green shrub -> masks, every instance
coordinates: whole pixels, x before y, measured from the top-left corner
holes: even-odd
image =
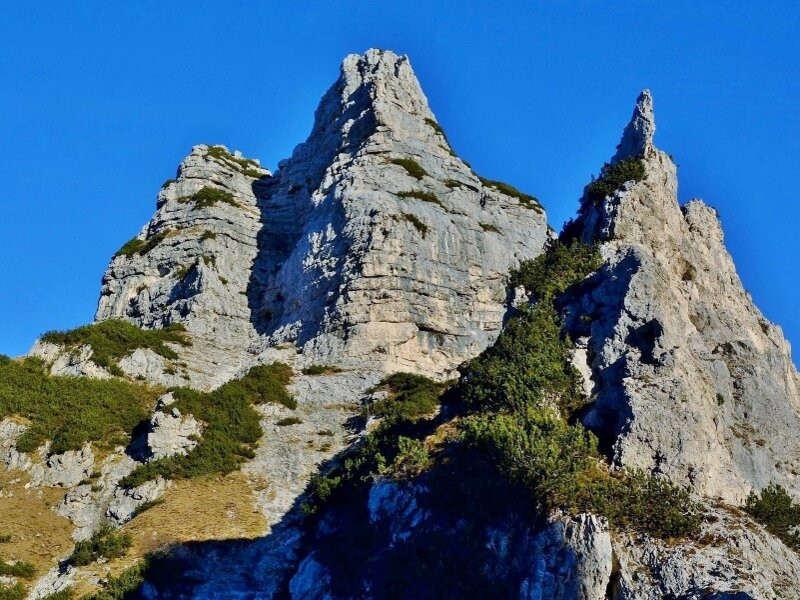
[[[402,478],[415,477],[430,467],[432,463],[432,459],[421,441],[416,439],[400,436],[397,439],[397,453],[391,465],[391,471],[393,475]]]
[[[217,235],[216,233],[210,230],[206,230],[200,235],[200,240],[203,241],[212,239],[216,239]]]
[[[162,498],[158,498],[154,500],[147,501],[137,506],[132,515],[132,518],[137,516],[155,507],[164,503],[166,501]]]
[[[123,320],[114,319],[83,326],[69,331],[51,331],[44,334],[41,339],[46,342],[72,347],[88,345],[92,348],[91,360],[98,365],[107,368],[116,374],[121,374],[117,365],[118,360],[129,355],[138,348],[149,349],[168,359],[175,359],[178,355],[165,343],[173,343],[185,346],[191,345],[187,338],[183,325],[175,323],[161,329],[145,330]]]
[[[9,534],[0,534],[0,543],[7,543],[11,541],[13,537]]]
[[[406,221],[412,224],[417,231],[421,234],[424,239],[428,230],[428,228],[426,224],[422,222],[419,218],[412,214],[407,213],[403,213],[402,216]]]
[[[77,543],[73,552],[69,559],[70,563],[76,566],[82,566],[87,565],[101,558],[118,558],[124,556],[133,544],[132,536],[126,532],[120,532],[107,525],[100,528],[90,539],[81,541]]]
[[[615,164],[606,163],[601,169],[600,175],[587,186],[585,192],[587,198],[595,204],[602,202],[608,196],[612,196],[625,183],[629,181],[639,182],[645,178],[645,170],[644,161],[637,158],[629,157]]]
[[[123,600],[130,597],[130,594],[139,588],[145,582],[145,575],[149,566],[149,560],[146,558],[124,571],[118,577],[109,577],[107,581],[103,584],[103,589],[92,595],[86,596],[81,600]]]
[[[253,449],[261,436],[260,417],[251,405],[269,402],[278,403],[292,409],[296,408],[296,402],[286,389],[291,377],[291,368],[281,363],[253,367],[242,379],[230,381],[213,391],[206,393],[187,388],[178,388],[172,392],[176,400],[173,405],[185,414],[191,414],[206,425],[198,444],[186,454],[164,458],[139,466],[121,481],[121,485],[128,488],[135,487],[159,476],[169,479],[185,479],[219,473],[228,473],[238,469],[244,460],[254,457]]]
[[[745,510],[757,521],[763,524],[772,534],[777,536],[790,547],[796,550],[800,550],[800,504],[796,503],[782,486],[773,484],[762,490],[759,495],[752,491],[746,501]]]
[[[176,180],[174,179],[168,179],[162,184],[161,188],[162,190],[166,188],[171,185],[171,184],[176,182]]]
[[[193,263],[190,265],[180,265],[176,267],[173,274],[176,280],[180,282],[184,281],[196,265]]]
[[[260,165],[254,159],[239,158],[226,151],[224,147],[215,145],[208,148],[206,155],[220,160],[224,163],[226,161],[233,163],[239,166],[243,174],[250,177],[258,179],[266,175],[258,171]]]
[[[159,394],[158,390],[142,385],[120,380],[102,380],[80,377],[56,377],[48,374],[44,364],[36,358],[13,360],[0,355],[0,418],[17,414],[31,421],[30,426],[17,441],[18,450],[31,453],[48,439],[52,440],[49,452],[54,453],[80,449],[87,441],[108,442],[121,433],[129,434],[138,423],[145,419]]]
[[[515,198],[526,208],[532,209],[541,214],[544,211],[538,199],[531,195],[523,193],[512,186],[504,182],[492,180],[477,176],[483,185],[487,187],[493,188],[505,195]]]
[[[551,409],[529,407],[523,411],[468,417],[462,425],[464,444],[490,455],[500,474],[529,493],[541,512],[547,515],[556,508],[571,514],[589,512],[607,517],[613,527],[629,528],[661,538],[681,537],[698,532],[702,516],[699,506],[692,501],[688,491],[669,482],[637,471],[610,473],[601,461],[595,437],[578,425],[570,425]]]
[[[421,179],[428,174],[426,170],[414,160],[409,158],[399,158],[390,160],[390,163],[403,167],[409,175],[417,179]]]
[[[213,206],[218,202],[225,203],[235,207],[242,207],[233,197],[231,193],[215,188],[205,186],[195,193],[187,197],[178,198],[178,203],[193,203],[195,208],[204,208]]]
[[[556,401],[566,417],[584,404],[579,392],[579,377],[569,359],[570,342],[563,333],[559,317],[550,303],[540,303],[531,308],[520,308],[520,315],[510,320],[494,345],[488,348],[478,357],[467,363],[462,372],[461,396],[463,401],[470,410],[492,411],[503,410],[523,410],[529,406],[538,406],[551,401]]]
[[[161,243],[173,230],[167,229],[154,234],[144,240],[134,237],[123,245],[114,255],[114,257],[123,255],[129,258],[136,254],[140,255],[144,255]]]
[[[8,563],[0,559],[0,576],[11,576],[29,579],[35,575],[35,569],[32,564],[25,562]]]
[[[433,119],[425,117],[424,122],[432,128],[439,134],[446,139],[445,133],[441,126]]]
[[[0,584],[0,600],[24,600],[27,596],[26,588],[20,582],[12,585],[6,585]]]
[[[454,179],[448,178],[443,181],[444,185],[449,188],[455,188],[465,186],[465,184],[459,181]]]
[[[303,423],[302,419],[295,417],[287,417],[279,420],[276,424],[279,426],[289,426],[301,424]]]
[[[492,232],[500,234],[502,232],[495,226],[491,224],[481,223],[480,222],[480,226],[484,232]]]
[[[203,261],[206,266],[215,267],[216,265],[216,256],[212,255],[203,255],[202,258]]]
[[[66,587],[59,591],[39,598],[39,600],[73,600],[74,596],[74,590],[70,587]]]
[[[423,416],[433,413],[439,405],[438,398],[445,386],[423,376],[401,372],[388,376],[370,391],[386,391],[389,395],[384,399],[372,403],[368,408],[372,415],[385,418],[391,421],[404,420],[415,420]]]
[[[445,208],[443,204],[435,194],[431,192],[413,190],[411,191],[406,191],[398,192],[396,196],[403,198],[413,198],[438,205],[443,208]]]
[[[343,370],[341,368],[335,365],[311,365],[304,368],[300,371],[305,375],[318,375],[333,374],[341,372]]]
[[[539,301],[552,301],[572,286],[578,283],[603,265],[602,256],[596,246],[584,244],[577,241],[567,244],[555,240],[549,244],[544,253],[532,260],[523,261],[518,268],[511,270],[509,285],[513,288],[521,285]]]

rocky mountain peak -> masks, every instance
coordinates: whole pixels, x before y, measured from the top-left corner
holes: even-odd
[[[177,180],[167,183],[159,194],[156,214],[128,249],[115,256],[105,275],[97,319],[124,318],[144,327],[159,327],[177,321],[202,338],[192,356],[183,357],[191,383],[207,387],[221,382],[275,346],[294,346],[305,360],[389,371],[415,371],[439,378],[451,374],[457,365],[480,352],[499,333],[507,307],[503,281],[510,267],[541,252],[547,236],[546,218],[538,200],[505,184],[479,177],[456,155],[434,115],[407,58],[388,51],[374,49],[344,59],[339,77],[321,99],[311,133],[272,175],[254,160],[232,154],[223,146],[197,146],[181,164]],[[162,372],[156,363],[148,371]]]
[[[590,318],[591,327],[574,322],[574,333],[585,348],[587,364],[578,365],[587,375],[593,403],[584,420],[609,446],[608,451],[619,464],[661,474],[702,494],[740,504],[749,492],[776,482],[793,491],[800,489],[800,456],[796,451],[800,426],[800,386],[789,348],[779,328],[767,321],[744,289],[725,244],[717,212],[696,198],[681,208],[677,198],[677,170],[670,156],[654,147],[653,97],[646,90],[640,97],[611,164],[604,167],[600,178],[586,187],[579,219],[584,241],[598,243],[607,264],[591,279],[591,290],[572,304],[572,318]],[[775,443],[777,439],[793,440],[791,444]]]
[[[616,152],[611,162],[616,163],[631,156],[638,157],[647,156],[653,148],[653,139],[656,127],[653,106],[653,99],[649,90],[645,89],[638,96],[631,120],[625,128]]]

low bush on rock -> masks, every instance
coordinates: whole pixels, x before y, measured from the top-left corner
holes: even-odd
[[[421,179],[428,174],[427,172],[419,163],[412,159],[408,158],[399,158],[390,160],[391,163],[400,166],[405,169],[408,174],[417,179]]]
[[[529,194],[525,194],[509,184],[499,181],[492,180],[477,176],[483,185],[487,187],[492,188],[507,196],[515,198],[526,208],[532,209],[541,215],[544,211],[538,199]]]
[[[206,186],[190,196],[179,198],[178,202],[183,204],[188,203],[193,203],[195,209],[211,207],[220,202],[236,207],[242,207],[233,197],[231,193],[215,188]]]
[[[221,161],[224,165],[225,161],[239,166],[244,175],[255,178],[261,178],[266,175],[257,170],[260,166],[259,163],[252,159],[240,158],[230,153],[222,146],[215,145],[208,148],[206,155]]]
[[[414,190],[402,191],[397,193],[396,195],[401,198],[413,198],[437,205],[444,208],[444,206],[440,199],[433,193],[424,191]]]
[[[104,367],[116,375],[123,375],[117,364],[118,360],[129,355],[138,348],[148,349],[168,359],[178,359],[177,353],[165,344],[170,343],[186,346],[191,345],[186,335],[184,326],[176,322],[161,329],[145,330],[123,320],[114,319],[83,326],[69,331],[49,331],[42,336],[42,341],[75,348],[88,344],[92,349],[91,360],[98,365]]]
[[[114,257],[121,256],[125,256],[129,258],[135,255],[144,255],[160,244],[169,234],[172,230],[163,230],[152,235],[148,238],[143,240],[135,237],[124,244],[114,255]]]
[[[639,182],[645,178],[645,168],[643,160],[633,157],[628,157],[614,164],[606,163],[601,169],[599,177],[591,182],[586,188],[587,198],[596,204],[600,203],[605,197],[613,195],[625,183],[629,181]]]
[[[134,543],[130,534],[118,531],[110,526],[103,526],[100,530],[93,534],[91,538],[77,543],[73,552],[69,559],[70,563],[76,566],[82,566],[87,565],[101,558],[118,558],[124,556]]]
[[[84,597],[83,600],[123,600],[131,597],[130,594],[134,592],[144,583],[146,574],[149,567],[149,560],[146,558],[133,566],[125,570],[119,575],[115,577],[109,577],[100,591]]]
[[[394,421],[405,420],[415,420],[423,416],[428,415],[435,411],[439,404],[438,397],[445,386],[423,376],[400,372],[387,377],[369,392],[383,391],[388,394],[386,398],[374,402],[368,405],[367,410],[369,414]]]
[[[27,595],[27,590],[20,582],[12,585],[8,585],[0,584],[0,600],[24,600]]]
[[[745,504],[745,510],[757,521],[763,524],[770,532],[778,537],[793,549],[800,550],[800,504],[796,503],[781,485],[770,485],[758,494],[751,492]]]
[[[422,236],[424,238],[428,230],[428,226],[417,217],[415,215],[408,213],[403,213],[402,217],[408,222],[412,224],[414,227]]]
[[[30,420],[30,425],[17,441],[17,448],[23,452],[32,452],[48,439],[52,441],[49,451],[54,454],[79,449],[87,442],[110,442],[122,434],[129,434],[148,414],[154,405],[160,391],[151,387],[122,380],[102,380],[79,377],[58,377],[49,375],[43,362],[36,358],[12,359],[0,355],[0,418],[14,415]]]
[[[0,576],[10,576],[28,579],[32,578],[35,574],[35,569],[32,564],[25,562],[16,562],[10,563],[0,559]]]
[[[305,367],[301,370],[302,374],[311,376],[318,375],[334,374],[342,372],[341,368],[335,365],[327,365],[324,364],[320,365],[312,365]]]
[[[269,402],[277,403],[292,409],[296,409],[296,402],[286,388],[291,378],[291,369],[281,362],[253,367],[242,379],[230,381],[210,393],[186,388],[173,389],[175,401],[173,406],[185,414],[191,414],[205,425],[202,436],[196,446],[186,454],[163,458],[140,466],[120,482],[126,488],[135,487],[160,476],[170,479],[185,479],[218,473],[229,473],[239,468],[243,461],[254,457],[254,448],[262,433],[259,414],[254,410],[253,405]]]

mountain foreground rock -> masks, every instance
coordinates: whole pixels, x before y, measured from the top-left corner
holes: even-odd
[[[0,475],[0,586],[9,597],[54,598],[519,598],[523,599],[800,598],[800,381],[783,333],[757,310],[738,278],[715,210],[697,200],[679,206],[675,163],[654,145],[653,98],[643,91],[613,156],[584,190],[576,216],[557,237],[537,199],[507,184],[478,176],[452,149],[406,58],[385,50],[346,57],[339,78],[319,102],[311,135],[273,172],[221,145],[197,145],[159,192],[155,216],[112,259],[104,275],[95,323],[70,332],[49,332],[20,360],[0,358],[0,456],[7,470]]]

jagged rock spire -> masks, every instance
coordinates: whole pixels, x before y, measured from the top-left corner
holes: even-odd
[[[642,156],[646,154],[648,149],[653,147],[653,138],[656,127],[654,116],[652,94],[646,89],[641,92],[638,98],[630,121],[624,130],[621,140],[617,147],[617,151],[612,159],[612,163],[618,162],[630,156]]]

